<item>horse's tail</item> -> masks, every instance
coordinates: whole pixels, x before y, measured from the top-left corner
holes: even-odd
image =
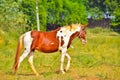
[[[15,59],[13,67],[14,71],[16,72],[18,68],[18,66],[20,55],[21,52],[23,47],[23,42],[24,34],[20,36],[17,48],[16,53]]]

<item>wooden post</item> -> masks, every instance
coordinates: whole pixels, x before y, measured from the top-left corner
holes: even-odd
[[[40,29],[39,18],[38,5],[38,0],[36,0],[36,14],[37,26],[37,30],[40,31]]]

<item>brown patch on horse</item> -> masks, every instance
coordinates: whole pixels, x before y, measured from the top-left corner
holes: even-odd
[[[59,42],[58,38],[56,38],[57,31],[61,30],[59,29],[61,28],[56,28],[58,29],[49,32],[45,32],[37,31],[31,31],[31,36],[33,39],[32,45],[31,46],[31,50],[35,50],[35,49],[42,52],[47,53],[49,53],[54,52],[58,50],[58,46]]]

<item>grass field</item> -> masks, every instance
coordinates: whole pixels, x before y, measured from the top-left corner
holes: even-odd
[[[66,74],[62,75],[64,74],[59,73],[60,59],[60,53],[58,52],[50,54],[45,54],[36,51],[34,57],[34,64],[36,68],[40,75],[38,77],[34,76],[32,71],[26,58],[25,60],[24,60],[19,69],[17,75],[14,75],[12,72],[12,67],[16,50],[17,42],[19,35],[18,35],[13,31],[9,32],[5,32],[2,30],[0,30],[0,80],[120,80],[120,34],[116,32],[108,30],[109,29],[96,28],[94,29],[87,29],[87,43],[86,45],[82,45],[80,40],[77,38],[72,42],[72,46],[74,46],[74,48],[69,47],[68,52],[71,57],[71,66],[69,70]]]

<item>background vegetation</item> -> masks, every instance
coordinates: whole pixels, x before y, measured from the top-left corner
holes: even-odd
[[[87,17],[91,17],[95,19],[100,19],[107,16],[110,18],[112,22],[111,23],[115,26],[116,24],[116,26],[120,25],[120,1],[118,0],[38,0],[39,13],[40,23],[41,30],[46,30],[46,25],[49,24],[56,24],[61,26],[72,23],[87,23]],[[11,28],[15,28],[15,30],[24,31],[22,32],[37,28],[36,25],[36,0],[0,0],[0,29],[1,27],[3,28],[7,30],[8,30]],[[23,30],[20,30],[21,29]]]

